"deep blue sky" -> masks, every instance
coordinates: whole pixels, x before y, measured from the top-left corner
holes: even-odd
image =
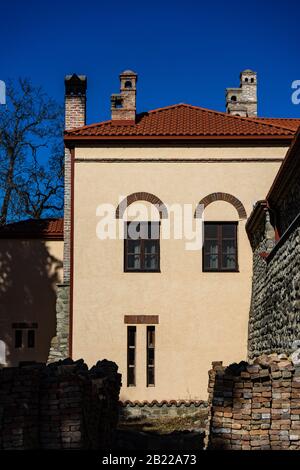
[[[205,1],[195,0],[154,0],[147,2],[140,0],[89,0],[83,1],[71,0],[12,0],[0,1],[0,80],[22,76],[30,77],[35,84],[43,85],[47,93],[62,102],[64,90],[63,83],[64,75],[75,72],[88,75],[88,123],[109,119],[110,95],[119,91],[118,75],[123,69],[131,68],[139,74],[137,104],[139,112],[181,102],[224,111],[225,107],[224,88],[239,85],[239,72],[247,67],[258,71],[259,89],[259,116],[300,117],[300,105],[293,105],[291,101],[291,81],[300,79],[299,34],[300,0]]]

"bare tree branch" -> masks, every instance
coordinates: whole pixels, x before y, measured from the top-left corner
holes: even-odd
[[[34,87],[28,79],[21,78],[15,83],[11,81],[7,84],[7,106],[0,108],[0,225],[26,217],[37,218],[62,215],[63,207],[63,176],[64,172],[63,143],[63,109],[45,94],[41,87]]]

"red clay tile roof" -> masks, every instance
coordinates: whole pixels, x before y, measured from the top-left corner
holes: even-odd
[[[221,138],[292,138],[295,133],[291,126],[284,126],[279,122],[266,122],[262,120],[229,115],[229,114],[186,104],[179,104],[154,110],[141,114],[137,114],[136,124],[127,124],[109,121],[102,122],[67,131],[64,136],[66,140],[80,139],[139,138],[199,138],[197,139]]]
[[[300,126],[300,118],[268,118],[260,117],[254,119],[265,123],[278,125],[278,126],[290,129],[294,131],[297,131]]]
[[[4,226],[0,227],[0,238],[4,239],[17,238],[22,238],[29,239],[34,238],[63,240],[63,218],[49,218],[45,219],[29,219],[18,222],[8,224]]]

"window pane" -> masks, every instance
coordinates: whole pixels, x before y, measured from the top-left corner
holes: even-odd
[[[128,370],[128,386],[136,385],[135,384],[135,368],[131,367],[129,367]]]
[[[232,255],[223,255],[222,258],[223,268],[230,269],[235,269],[236,267],[236,258],[234,254]]]
[[[148,367],[147,376],[148,387],[150,385],[154,385],[155,381],[154,383],[154,368],[152,367]]]
[[[235,252],[235,240],[223,240],[222,245],[222,253],[225,254],[234,254]]]
[[[205,252],[208,254],[218,254],[218,244],[217,240],[206,240],[205,245]]]
[[[131,326],[127,327],[127,386],[135,386],[135,354],[136,348],[135,350],[136,338],[136,327],[134,326]]]
[[[211,255],[205,255],[205,267],[209,269],[218,269],[218,255],[213,255],[213,254]]]
[[[144,246],[145,254],[155,254],[158,250],[158,246],[157,241],[148,240],[144,242]]]
[[[217,238],[218,229],[218,225],[216,224],[205,224],[205,238]]]
[[[128,269],[141,269],[141,262],[140,255],[128,255]]]
[[[135,365],[135,349],[133,348],[129,348],[128,353],[128,365],[133,366]]]
[[[28,338],[27,336],[28,344],[28,348],[34,348],[35,346],[35,331],[33,330],[28,330]]]
[[[153,348],[149,348],[148,351],[148,365],[154,366],[154,350]]]
[[[148,225],[148,239],[157,240],[159,239],[159,229],[160,227],[159,222],[150,222]]]
[[[155,345],[155,332],[154,327],[148,327],[148,347],[154,347]]]
[[[135,240],[140,239],[141,225],[139,222],[128,222],[126,225],[126,230],[127,230],[126,234],[128,239],[130,239]]]
[[[23,334],[22,330],[15,330],[15,348],[21,348],[22,346],[22,332]]]
[[[128,253],[132,254],[136,254],[140,253],[141,249],[141,244],[140,240],[129,240],[128,239],[127,244]]]
[[[155,381],[155,367],[154,369],[155,363],[155,348],[154,350],[155,342],[155,327],[153,326],[148,326],[147,329],[147,386],[152,385],[154,385]]]
[[[146,255],[145,258],[145,269],[150,270],[154,270],[158,269],[158,257],[155,255]]]
[[[128,327],[128,347],[131,346],[135,346],[136,329],[136,327]]]
[[[224,224],[222,227],[222,237],[225,238],[235,238],[236,226],[237,225],[229,224]]]

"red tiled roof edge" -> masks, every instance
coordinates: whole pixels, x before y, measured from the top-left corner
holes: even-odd
[[[63,218],[49,218],[45,219],[29,219],[13,223],[8,224],[0,227],[0,239],[33,239],[56,240],[63,240],[64,237],[63,232]]]
[[[281,128],[285,128],[290,130],[297,131],[300,126],[300,118],[275,118],[261,117],[258,117],[254,118],[249,118],[247,119],[252,119],[257,121],[259,122],[263,122],[268,123],[274,126],[278,126]]]
[[[148,112],[139,114],[135,125],[127,126],[121,126],[113,125],[112,121],[106,121],[70,130],[65,133],[65,140],[80,139],[175,139],[216,139],[220,138],[227,139],[247,139],[251,138],[268,139],[290,139],[294,136],[295,130],[287,126],[282,126],[277,123],[265,122],[259,118],[250,118],[230,115],[226,113],[186,104],[179,104],[155,109]],[[161,113],[165,114],[164,118],[160,118]],[[191,110],[192,115],[183,115],[190,112]],[[87,132],[95,130],[91,135]],[[187,121],[187,128],[185,125]]]

